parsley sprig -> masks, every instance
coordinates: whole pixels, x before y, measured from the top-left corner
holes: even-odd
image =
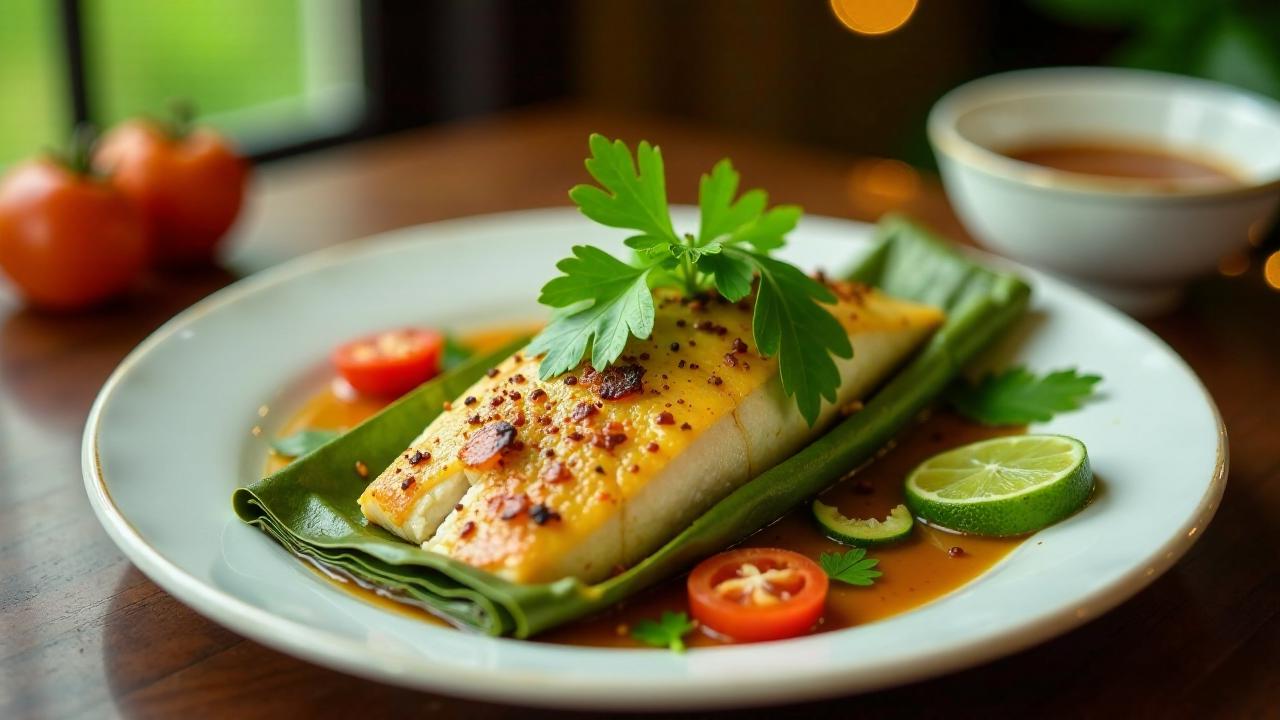
[[[696,628],[695,623],[691,621],[686,613],[678,612],[664,611],[657,621],[647,619],[639,621],[631,633],[633,638],[654,647],[666,647],[677,653],[685,651],[683,637]]]
[[[951,404],[964,415],[983,424],[995,426],[1025,424],[1050,420],[1055,414],[1077,409],[1095,392],[1095,385],[1101,381],[1101,376],[1081,374],[1073,368],[1055,371],[1043,376],[1037,376],[1023,367],[1015,367],[998,374],[989,374],[976,384],[958,384],[948,393]]]
[[[866,557],[866,550],[862,548],[855,548],[843,553],[822,553],[819,558],[819,564],[829,577],[834,580],[857,586],[871,586],[884,573],[874,568],[880,563],[878,559]]]
[[[651,291],[659,287],[675,287],[689,298],[713,289],[733,303],[756,292],[752,334],[761,354],[777,357],[784,391],[793,398],[808,423],[816,422],[823,398],[834,403],[840,380],[834,357],[852,358],[852,348],[844,329],[821,303],[836,303],[834,293],[793,266],[769,255],[782,246],[801,216],[800,208],[789,204],[769,208],[767,193],[756,188],[738,195],[740,177],[728,159],[721,160],[699,183],[700,224],[697,234],[678,234],[670,218],[661,150],[642,140],[633,156],[626,143],[592,134],[586,168],[598,185],[577,185],[568,193],[585,216],[604,225],[637,232],[624,242],[635,254],[629,263],[591,246],[575,246],[572,255],[556,264],[562,274],[544,285],[538,302],[556,309],[550,324],[532,341],[530,352],[546,353],[539,370],[545,380],[575,368],[586,354],[594,368],[602,369],[620,357],[630,337],[647,338],[653,330],[655,308]]]

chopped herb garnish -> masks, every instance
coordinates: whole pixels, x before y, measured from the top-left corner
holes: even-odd
[[[874,568],[880,563],[878,559],[866,557],[866,550],[862,548],[855,548],[843,553],[822,553],[819,558],[819,564],[831,579],[857,586],[870,586],[884,573]]]
[[[639,621],[631,632],[631,636],[636,640],[655,647],[666,647],[677,653],[683,652],[685,648],[683,637],[695,629],[696,625],[684,612],[675,612],[665,611],[657,621],[647,619]]]
[[[276,453],[283,456],[293,458],[305,455],[334,439],[341,434],[337,432],[326,430],[302,430],[286,437],[269,440],[269,444]]]
[[[1048,421],[1057,413],[1078,409],[1085,400],[1092,396],[1101,377],[1094,375],[1081,375],[1074,368],[1056,371],[1040,377],[1021,367],[1016,367],[997,374],[989,374],[977,384],[957,384],[949,394],[949,401],[955,409],[971,419],[987,425],[1016,425]]]
[[[595,134],[589,140],[591,155],[585,167],[600,186],[578,185],[569,194],[584,215],[604,225],[638,232],[625,241],[635,254],[628,263],[592,246],[578,246],[556,266],[563,274],[544,285],[538,302],[557,309],[550,323],[531,343],[531,352],[546,353],[539,370],[543,380],[574,369],[588,352],[592,366],[601,371],[621,355],[630,337],[648,338],[653,328],[655,310],[651,289],[674,286],[689,299],[713,289],[732,303],[745,299],[756,288],[753,334],[760,353],[778,357],[784,392],[794,398],[808,423],[816,422],[823,398],[834,402],[840,379],[833,357],[851,358],[853,349],[840,323],[820,304],[837,302],[829,288],[768,253],[781,247],[802,214],[798,206],[767,207],[767,193],[757,189],[737,195],[740,177],[728,159],[720,161],[699,183],[701,218],[698,235],[677,233],[672,225],[667,200],[661,150],[642,140],[633,156],[626,144]]]

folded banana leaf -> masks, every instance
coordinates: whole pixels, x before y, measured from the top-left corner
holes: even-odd
[[[233,502],[239,518],[266,531],[289,550],[421,606],[459,626],[491,634],[526,637],[605,608],[745,538],[801,502],[824,490],[870,458],[940,394],[968,361],[998,336],[1023,312],[1031,290],[1018,277],[986,268],[960,255],[905,219],[891,217],[880,224],[874,249],[852,271],[850,278],[875,286],[893,296],[936,305],[948,311],[947,321],[916,356],[865,402],[864,407],[792,457],[742,486],[644,561],[606,581],[591,586],[572,578],[541,585],[519,585],[405,542],[363,520],[356,501],[368,481],[351,470],[358,460],[374,471],[386,467],[441,410],[443,402],[454,399],[499,360],[514,352],[521,343],[473,360],[410,393],[364,423],[277,472],[235,492]]]

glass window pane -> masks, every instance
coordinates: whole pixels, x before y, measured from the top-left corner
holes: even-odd
[[[354,0],[315,2],[301,0],[87,0],[83,3],[86,63],[91,105],[96,120],[106,125],[139,114],[161,115],[175,98],[192,101],[202,117],[257,149],[348,129],[358,120],[362,105],[358,10]]]
[[[66,93],[61,56],[62,41],[57,26],[57,4],[46,0],[5,0],[0,13],[0,165],[4,165],[54,145],[60,146],[68,132],[69,124],[65,102]]]

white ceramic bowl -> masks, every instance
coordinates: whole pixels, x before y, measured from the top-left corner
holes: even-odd
[[[1133,314],[1151,314],[1173,306],[1187,280],[1212,270],[1224,253],[1243,247],[1249,234],[1263,232],[1280,199],[1280,103],[1227,85],[1163,73],[1109,68],[1051,68],[994,75],[965,84],[945,95],[929,113],[928,131],[950,200],[971,234],[989,247],[1057,274]],[[1222,160],[1236,171],[1242,182],[1230,185],[1198,183],[1162,188],[1151,183],[1070,173],[1012,159],[999,152],[1043,142],[1133,143]]]

